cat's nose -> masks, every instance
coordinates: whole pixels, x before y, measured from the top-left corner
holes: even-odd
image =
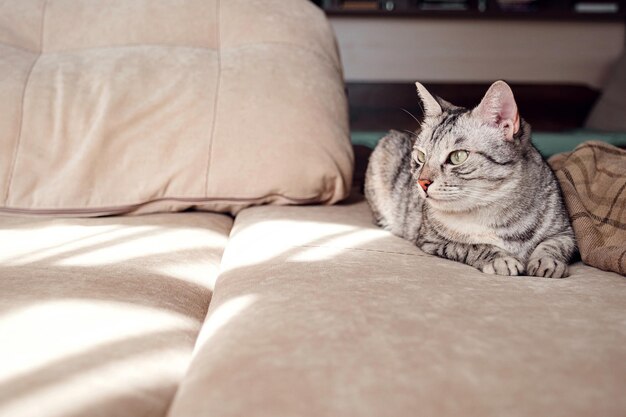
[[[418,179],[418,182],[421,187],[424,191],[427,191],[428,187],[433,182],[427,179]]]

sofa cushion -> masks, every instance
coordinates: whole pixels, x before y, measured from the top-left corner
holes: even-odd
[[[195,341],[207,310],[221,257],[232,222],[228,216],[209,213],[151,214],[137,217],[86,219],[56,219],[0,217],[0,416],[4,417],[163,416],[188,366]]]
[[[349,141],[347,107],[339,58],[332,31],[322,12],[307,0],[150,0],[101,2],[90,0],[23,0],[16,2],[0,2],[0,144],[0,211],[23,213],[93,215],[181,210],[191,207],[232,213],[252,204],[334,203],[345,196],[352,178],[352,149]]]
[[[244,210],[237,217],[225,254],[214,297],[189,370],[174,401],[169,416],[398,416],[621,416],[626,408],[626,397],[622,395],[626,370],[626,328],[624,324],[625,282],[621,276],[578,264],[571,266],[572,277],[560,280],[530,277],[504,277],[483,274],[469,266],[424,254],[410,243],[374,226],[367,204],[362,202],[328,207],[257,207]]]

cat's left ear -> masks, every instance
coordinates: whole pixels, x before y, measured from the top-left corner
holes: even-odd
[[[496,81],[490,87],[480,103],[476,108],[472,110],[472,115],[493,126],[500,127],[503,131],[507,140],[512,141],[514,135],[520,130],[520,120],[517,106],[511,89],[505,81]]]
[[[442,111],[442,108],[440,104],[421,83],[417,82],[415,84],[417,88],[418,95],[421,100],[423,105],[424,117],[435,117],[441,115]]]

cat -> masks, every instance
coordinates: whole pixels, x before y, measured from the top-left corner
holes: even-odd
[[[576,250],[574,235],[557,180],[552,171],[531,142],[531,129],[529,124],[520,118],[512,90],[504,81],[495,81],[488,90],[478,106],[471,110],[455,106],[441,98],[432,96],[422,84],[415,83],[425,113],[420,128],[410,134],[392,131],[380,141],[370,156],[365,182],[365,195],[378,225],[414,243],[424,252],[470,265],[487,274],[537,276],[559,278],[568,276],[568,264]]]

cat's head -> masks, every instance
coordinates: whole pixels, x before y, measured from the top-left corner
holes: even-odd
[[[512,91],[504,81],[496,81],[488,90],[479,105],[471,110],[453,105],[440,98],[432,96],[422,84],[416,83],[424,112],[424,119],[418,132],[412,154],[411,168],[413,176],[421,194],[432,207],[446,212],[465,212],[495,203],[514,191],[516,180],[521,174],[520,165],[530,145],[530,126],[520,118]]]

